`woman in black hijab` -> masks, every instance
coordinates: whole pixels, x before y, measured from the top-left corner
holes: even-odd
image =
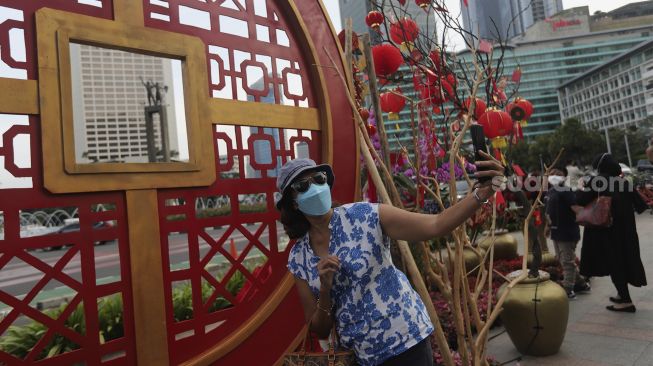
[[[611,227],[585,227],[581,252],[580,273],[585,276],[610,276],[619,295],[608,298],[615,304],[605,307],[609,310],[621,312],[636,312],[629,293],[628,284],[638,287],[646,285],[646,276],[640,257],[639,244],[634,215],[634,211],[641,213],[647,208],[640,196],[634,191],[631,183],[620,176],[622,172],[619,164],[614,160],[610,154],[599,154],[594,160],[593,166],[598,172],[597,176],[592,178],[587,182],[582,190],[577,191],[577,204],[584,206],[588,204],[599,196],[612,196],[611,210],[613,221]]]

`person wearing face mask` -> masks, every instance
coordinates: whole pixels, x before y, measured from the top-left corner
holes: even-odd
[[[611,205],[612,225],[608,227],[595,227],[585,226],[582,241],[580,271],[583,276],[605,276],[609,275],[617,291],[617,296],[612,296],[608,299],[614,304],[606,306],[609,311],[634,313],[636,309],[630,296],[628,285],[639,287],[647,284],[645,272],[640,256],[639,243],[635,220],[634,211],[640,213],[648,208],[640,196],[634,191],[631,183],[620,177],[622,172],[620,166],[609,153],[596,155],[592,165],[598,172],[597,176],[590,178],[583,189],[576,192],[576,201],[578,205],[586,206],[599,196],[611,196]]]
[[[476,178],[495,178],[476,188],[468,196],[437,216],[406,211],[389,205],[358,202],[332,208],[330,189],[334,182],[334,176],[330,165],[316,165],[311,159],[297,159],[289,161],[281,168],[276,185],[282,195],[276,206],[281,211],[281,221],[288,236],[297,240],[289,254],[288,269],[293,274],[309,329],[325,339],[335,325],[341,348],[353,350],[360,365],[434,365],[429,336],[434,329],[420,296],[412,288],[406,276],[393,265],[390,253],[390,240],[422,241],[445,235],[464,222],[487,201],[505,180],[503,166],[488,154],[484,154],[485,161],[477,162]]]
[[[562,170],[555,169],[548,177],[549,189],[547,196],[546,211],[547,221],[549,225],[550,236],[554,244],[555,253],[563,269],[563,286],[567,293],[568,298],[572,299],[576,297],[576,292],[585,292],[590,290],[590,285],[580,276],[578,268],[576,264],[576,250],[577,244],[580,239],[580,230],[575,218],[575,213],[572,209],[572,206],[576,205],[575,195],[566,184],[567,178],[567,174]]]

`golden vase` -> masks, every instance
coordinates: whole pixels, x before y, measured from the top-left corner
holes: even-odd
[[[511,340],[521,354],[534,356],[545,356],[552,355],[558,352],[564,339],[569,315],[569,303],[564,289],[556,283],[550,280],[548,272],[540,271],[537,278],[527,278],[518,283],[509,293],[503,305],[503,310],[501,314],[501,320]],[[521,273],[521,269],[508,275],[511,280]],[[497,296],[501,297],[506,288],[506,284],[499,291]]]
[[[517,258],[518,254],[518,244],[517,240],[514,236],[507,232],[495,232],[494,255],[494,259],[512,259]],[[485,250],[485,251],[489,250],[492,240],[491,236],[487,236],[479,242],[479,247]]]

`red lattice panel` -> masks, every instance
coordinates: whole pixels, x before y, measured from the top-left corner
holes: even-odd
[[[206,44],[210,78],[209,87],[213,96],[219,98],[248,101],[257,101],[304,107],[315,107],[315,103],[306,73],[308,67],[294,34],[291,30],[285,17],[274,1],[254,0],[229,0],[200,2],[196,0],[144,0],[145,22],[148,26],[196,36],[202,39]]]
[[[287,273],[286,266],[289,244],[283,237],[275,207],[276,170],[289,159],[308,156],[321,163],[329,157],[321,156],[324,142],[335,146],[332,160],[339,182],[334,189],[334,197],[344,202],[352,200],[356,163],[354,129],[342,83],[331,73],[324,78],[333,120],[330,141],[326,141],[325,132],[223,125],[217,119],[214,131],[217,181],[209,187],[161,190],[158,197],[170,364],[178,364],[220,343],[260,309]],[[17,283],[0,286],[0,309],[10,309],[0,320],[0,337],[12,326],[34,320],[47,329],[32,351],[21,359],[0,351],[0,364],[29,364],[41,357],[41,350],[56,337],[65,337],[79,348],[40,362],[45,365],[84,364],[89,365],[136,364],[131,290],[128,232],[124,194],[120,192],[52,195],[43,188],[39,116],[2,115],[0,110],[0,191],[0,217],[3,227],[0,237],[0,282],[22,280],[15,272],[26,271],[32,280],[27,291],[16,290]],[[211,97],[319,109],[322,117],[326,113],[309,78],[309,70],[315,71],[315,63],[329,65],[324,49],[336,57],[338,49],[318,0],[295,1],[317,53],[318,61],[307,62],[305,43],[300,48],[297,23],[272,0],[143,0],[145,26],[196,36],[205,43]],[[37,80],[34,13],[42,6],[112,20],[114,4],[109,0],[51,0],[45,1],[3,0],[0,6],[0,77]],[[271,315],[239,347],[219,360],[217,364],[255,364],[254,358],[267,364],[277,359],[302,326],[301,308],[295,292],[291,292]],[[99,337],[100,319],[97,301],[117,294],[123,300],[124,336],[105,342]],[[26,234],[26,229],[38,210],[72,212],[79,223],[78,230],[66,233]],[[70,291],[69,304],[58,317],[52,318],[36,307],[41,292],[48,291],[53,282]],[[83,334],[65,326],[81,305],[86,330]],[[182,287],[190,292],[190,302],[183,312],[173,306],[173,299]],[[250,352],[264,337],[270,349],[264,356]],[[116,252],[102,257],[103,248],[95,243],[112,241]],[[119,276],[105,277],[109,256]],[[97,222],[113,222],[112,228],[95,229]],[[230,287],[241,277],[243,284],[238,292]],[[62,246],[58,251],[43,253],[35,250]],[[110,211],[97,210],[98,204],[109,204]]]
[[[40,140],[40,120],[37,116],[7,115],[0,112],[0,183],[0,223],[0,312],[0,337],[6,336],[10,326],[24,326],[36,322],[45,330],[30,352],[21,359],[0,350],[0,364],[16,365],[33,363],[43,357],[42,350],[56,338],[63,338],[76,345],[75,349],[39,362],[44,365],[59,365],[81,363],[89,365],[135,364],[134,338],[127,227],[124,195],[119,193],[52,195],[43,188]],[[110,0],[52,0],[45,2],[17,0],[4,0],[0,6],[0,78],[37,79],[37,51],[35,45],[34,12],[44,6],[86,15],[110,19],[114,16]],[[122,299],[124,336],[107,341],[100,338],[98,301],[117,295]],[[74,208],[74,212],[69,212],[80,224],[76,231],[61,234],[48,232],[57,228],[36,224],[45,212],[53,212],[59,208]],[[65,325],[75,313],[81,313],[85,324],[85,333]],[[93,244],[106,241],[113,242],[110,262],[101,257],[100,247]],[[68,290],[59,294],[67,300],[45,299],[43,295],[52,290],[53,283]],[[44,309],[51,302],[66,304],[58,316],[50,317]],[[103,266],[114,266],[116,276],[104,278]],[[112,222],[114,226],[97,230],[92,226],[100,222]],[[98,211],[96,207],[111,204],[110,210]],[[50,253],[41,250],[53,247],[63,247]],[[53,221],[59,219],[56,214],[52,214]]]
[[[21,359],[0,350],[0,364],[16,365],[31,363],[42,357],[42,351],[55,337],[62,337],[77,345],[78,349],[40,361],[45,365],[59,365],[83,362],[89,365],[99,365],[102,359],[110,360],[103,364],[129,364],[135,362],[134,339],[127,228],[124,195],[119,193],[52,195],[42,188],[38,117],[0,115],[0,120],[5,123],[16,120],[27,121],[27,125],[15,124],[2,135],[3,146],[0,154],[5,161],[3,182],[15,183],[16,188],[0,189],[0,206],[3,228],[0,243],[0,303],[5,314],[0,319],[0,333],[4,337],[11,325],[22,326],[35,321],[46,329],[30,353]],[[124,336],[107,342],[101,340],[98,313],[98,301],[109,296],[121,296],[123,303]],[[66,304],[58,317],[52,318],[37,306],[47,286],[53,282],[67,289],[64,294],[68,300],[56,302]],[[67,212],[78,219],[79,228],[73,232],[61,233],[51,232],[41,217],[62,208],[74,209],[74,213]],[[29,167],[17,167],[15,149],[22,149],[13,141],[19,135],[28,135],[28,154],[31,158]],[[66,322],[79,305],[86,325],[84,333],[66,326]],[[112,241],[116,247],[110,263],[99,256],[99,247],[94,243]],[[117,276],[111,278],[100,278],[101,265],[115,267]],[[114,225],[100,230],[93,227],[97,222],[110,222]],[[51,247],[63,247],[55,252],[41,252]],[[108,211],[97,210],[98,205],[108,206]],[[51,220],[57,219],[57,214],[51,214]],[[8,175],[13,175],[14,180],[8,179]]]
[[[171,233],[183,232],[188,240],[189,266],[180,270],[171,270],[171,263],[164,260],[168,321],[171,325],[168,337],[173,363],[177,363],[209,346],[217,343],[242,325],[242,321],[252,316],[273,291],[287,271],[286,266],[289,247],[287,238],[280,240],[283,234],[275,207],[276,171],[285,161],[298,157],[310,157],[319,161],[319,133],[307,131],[282,129],[263,129],[241,126],[215,126],[216,151],[221,158],[217,165],[218,181],[210,187],[204,189],[160,191],[159,200],[161,234],[163,238],[176,238]],[[189,282],[193,292],[193,318],[175,322],[172,306],[172,292],[175,284]],[[242,273],[246,283],[241,291],[234,296],[227,289],[227,284],[236,271]],[[220,295],[233,305],[217,311],[209,311],[210,304]],[[230,207],[230,214],[210,216],[202,215],[215,207]],[[211,284],[210,298],[204,300],[200,295],[203,281]],[[169,253],[173,244],[163,241],[163,253]],[[249,212],[249,207],[262,205],[260,212]],[[242,201],[254,196],[258,198],[247,203]],[[215,271],[225,273],[216,276]]]

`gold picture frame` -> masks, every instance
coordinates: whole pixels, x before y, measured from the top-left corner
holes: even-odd
[[[58,193],[179,187],[181,182],[190,182],[194,186],[211,184],[216,178],[211,123],[206,123],[210,115],[207,68],[204,42],[196,37],[102,19],[44,8],[36,12],[40,103],[44,168],[44,184],[48,190]],[[74,131],[72,105],[71,65],[69,50],[71,41],[86,44],[155,56],[182,60],[182,69],[189,157],[189,162],[129,163],[111,163],[79,164],[75,159]]]

